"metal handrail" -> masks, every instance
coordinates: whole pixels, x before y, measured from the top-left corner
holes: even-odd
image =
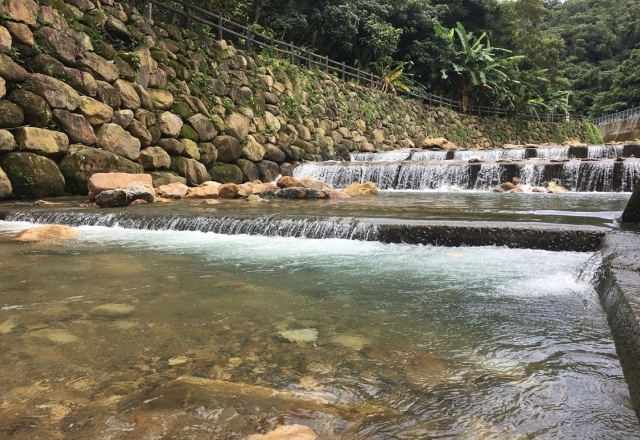
[[[358,84],[373,87],[383,79],[371,72],[365,72],[359,69],[314,53],[306,49],[255,32],[252,28],[239,24],[220,15],[191,4],[184,0],[170,0],[171,3],[181,5],[182,9],[169,5],[163,0],[142,0],[143,13],[148,18],[152,18],[154,5],[173,14],[172,19],[177,16],[181,18],[183,28],[191,30],[199,25],[208,26],[219,40],[223,40],[225,36],[232,37],[238,42],[243,42],[247,53],[252,52],[256,46],[270,49],[288,58],[292,65],[296,62],[309,68],[313,66],[318,67],[328,73],[334,74],[344,81],[354,81]],[[482,116],[493,116],[526,120],[539,120],[553,122],[558,122],[581,119],[582,115],[556,114],[552,113],[538,114],[521,113],[498,107],[477,106],[469,105],[466,114]],[[411,91],[397,90],[398,93],[417,100],[431,107],[442,106],[463,114],[460,102],[438,95]]]
[[[591,120],[594,125],[604,125],[608,124],[627,120],[640,115],[640,107],[636,107],[619,112],[602,116]]]

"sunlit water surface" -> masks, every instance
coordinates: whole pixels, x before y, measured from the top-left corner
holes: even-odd
[[[640,438],[640,427],[632,409],[606,321],[593,288],[575,279],[591,254],[495,248],[445,248],[346,241],[216,235],[196,232],[140,231],[80,226],[80,240],[57,245],[23,244],[10,241],[9,236],[30,225],[0,221],[0,436],[19,438],[200,438],[231,439],[267,431],[277,424],[300,423],[311,427],[324,439],[525,438]]]

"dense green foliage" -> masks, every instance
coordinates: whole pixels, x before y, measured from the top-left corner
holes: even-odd
[[[252,23],[257,30],[360,67],[384,74],[380,60],[411,60],[412,70],[403,72],[405,81],[411,80],[430,91],[459,100],[464,104],[501,106],[534,112],[551,110],[562,111],[569,92],[570,111],[593,115],[640,105],[639,53],[633,51],[640,43],[640,0],[536,0],[193,0],[243,22]]]

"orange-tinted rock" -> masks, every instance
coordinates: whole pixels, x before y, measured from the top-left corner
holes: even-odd
[[[185,197],[188,192],[190,188],[186,185],[179,182],[175,182],[170,184],[160,186],[156,188],[157,195],[163,198],[174,199],[179,199]]]
[[[27,229],[20,232],[13,239],[17,241],[28,242],[55,241],[63,240],[77,237],[79,235],[77,231],[71,227],[60,225],[45,225]]]
[[[218,189],[219,197],[222,198],[232,199],[236,197],[238,193],[239,189],[238,185],[231,183],[221,185]]]
[[[276,182],[277,186],[281,188],[299,187],[303,186],[299,179],[294,178],[296,177],[288,176],[283,176]]]
[[[359,196],[371,196],[378,195],[378,190],[373,182],[357,183],[354,182],[343,190],[344,193],[352,197]]]
[[[147,174],[110,173],[97,173],[92,175],[88,182],[89,199],[93,201],[96,195],[103,191],[121,188],[134,184],[139,184],[145,186],[152,194],[156,195],[152,182],[151,176]]]

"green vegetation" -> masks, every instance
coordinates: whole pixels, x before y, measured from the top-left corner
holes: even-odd
[[[318,53],[377,74],[386,79],[379,87],[386,90],[422,88],[458,101],[463,105],[480,105],[497,106],[537,113],[549,111],[562,112],[568,106],[569,111],[591,116],[640,105],[640,47],[640,0],[459,0],[455,2],[443,0],[193,0],[201,5],[250,25],[256,32],[311,49]],[[400,68],[392,68],[393,63],[407,63]],[[282,67],[276,63],[274,73]]]

